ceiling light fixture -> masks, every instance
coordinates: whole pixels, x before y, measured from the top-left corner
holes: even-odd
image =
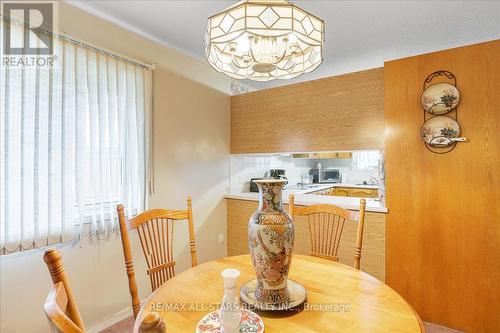
[[[211,66],[218,71],[238,79],[248,79],[258,81],[267,81],[277,79],[290,79],[312,71],[318,67],[323,61],[322,54],[324,38],[324,21],[285,0],[244,0],[209,18],[205,40],[206,46],[206,57]]]

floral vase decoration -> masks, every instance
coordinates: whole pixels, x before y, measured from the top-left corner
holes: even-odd
[[[255,297],[257,301],[268,304],[277,304],[287,302],[289,298],[289,292],[287,286],[287,278],[291,263],[294,244],[294,226],[291,217],[284,211],[282,201],[282,191],[286,180],[267,179],[255,181],[259,189],[259,205],[257,211],[250,217],[248,227],[248,237],[250,253],[257,278],[257,285],[255,291]]]

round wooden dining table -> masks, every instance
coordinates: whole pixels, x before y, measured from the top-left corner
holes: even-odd
[[[304,286],[307,291],[307,302],[298,310],[271,312],[257,312],[263,320],[266,333],[353,332],[363,333],[388,332],[420,333],[424,331],[420,318],[409,304],[397,293],[384,283],[365,273],[340,263],[310,256],[294,255],[292,261],[289,277]],[[139,332],[140,322],[145,315],[151,312],[156,312],[164,319],[168,332],[195,332],[198,321],[204,316],[219,307],[224,293],[223,283],[220,272],[228,268],[237,268],[241,273],[238,283],[238,288],[247,281],[256,278],[249,255],[241,255],[208,262],[189,269],[169,280],[152,293],[139,312],[134,327],[134,332]]]

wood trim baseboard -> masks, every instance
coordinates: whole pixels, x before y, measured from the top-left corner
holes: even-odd
[[[108,317],[103,321],[92,325],[87,328],[85,332],[88,333],[98,333],[123,320],[131,316],[133,316],[133,314],[131,306],[128,306],[128,307]],[[140,301],[141,307],[145,303],[147,299],[145,299]]]

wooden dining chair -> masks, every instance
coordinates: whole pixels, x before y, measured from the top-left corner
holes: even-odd
[[[354,267],[360,270],[360,263],[363,237],[366,202],[365,198],[360,200],[360,205],[359,212],[350,211],[334,205],[327,204],[323,204],[304,206],[295,206],[293,193],[289,198],[289,212],[293,220],[294,216],[307,216],[308,220],[310,234],[311,246],[310,255],[331,260],[338,261],[338,250],[344,226],[346,220],[357,222],[357,231],[356,242],[354,252]]]
[[[140,304],[135,277],[133,262],[128,233],[129,230],[136,229],[148,267],[147,272],[150,279],[152,291],[156,290],[159,286],[175,275],[174,267],[176,263],[173,258],[173,241],[174,221],[182,220],[186,220],[188,224],[189,236],[189,243],[192,267],[197,265],[195,238],[195,234],[192,211],[192,202],[191,197],[187,197],[187,210],[177,210],[155,209],[146,211],[127,221],[124,212],[124,206],[120,204],[117,208],[118,215],[125,261],[125,265],[129,281],[129,288],[132,299],[132,307],[135,319],[140,309]]]
[[[53,332],[72,333],[82,333],[85,329],[65,272],[61,256],[58,250],[54,249],[48,249],[45,253],[43,257],[48,269],[54,284],[51,288],[44,304],[44,309],[47,316]]]

